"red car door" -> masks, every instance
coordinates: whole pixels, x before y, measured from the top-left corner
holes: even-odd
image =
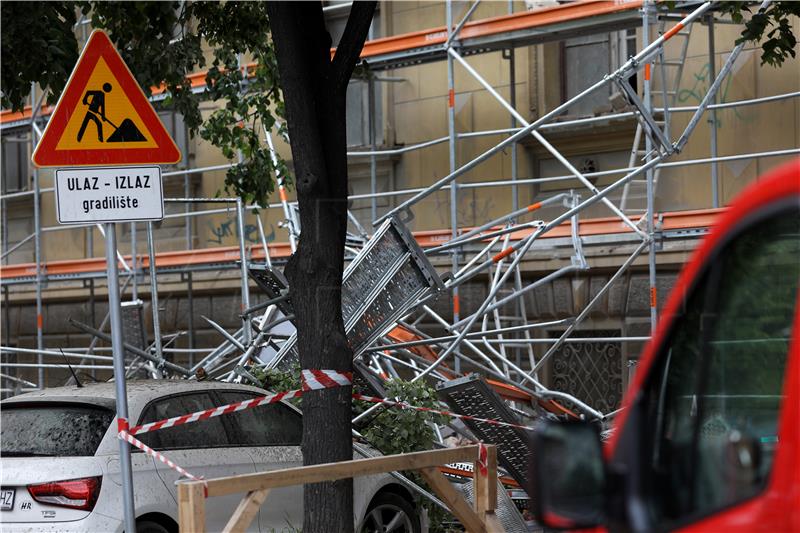
[[[645,351],[613,437],[606,449],[613,511],[608,518],[611,530],[718,531],[800,531],[800,328],[798,288],[800,281],[800,161],[795,161],[767,175],[745,191],[723,217],[683,271],[665,309],[657,333]]]

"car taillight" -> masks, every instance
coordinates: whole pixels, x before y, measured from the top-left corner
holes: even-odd
[[[33,499],[38,502],[76,509],[92,511],[100,492],[102,476],[52,482],[27,486],[28,490]]]

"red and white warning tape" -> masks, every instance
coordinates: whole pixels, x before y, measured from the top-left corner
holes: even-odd
[[[483,442],[478,442],[479,451],[478,456],[477,464],[479,472],[481,476],[486,476],[488,473],[488,450],[486,446]]]
[[[169,459],[159,452],[154,450],[125,431],[121,431],[118,435],[120,439],[124,440],[143,451],[148,455],[157,459],[182,475],[195,481],[205,481],[200,477],[192,474]]]
[[[250,399],[171,418],[132,427],[129,432],[134,435],[136,435],[207,419],[225,414],[244,410],[301,396],[303,391],[299,390],[294,390],[256,398]]]
[[[125,420],[118,421],[119,427],[118,436],[191,480],[203,481],[201,477],[195,476],[137,439],[132,436],[203,420],[222,415],[254,408],[260,406],[302,396],[304,392],[352,384],[352,373],[330,370],[302,370],[302,389],[287,391],[234,403],[175,417],[128,428]],[[454,418],[522,429],[531,430],[531,427],[498,420],[475,417],[427,407],[415,406],[405,402],[400,402],[356,393],[352,393],[354,399],[406,409],[435,413]],[[481,474],[486,475],[486,446],[479,442],[478,468]]]
[[[226,414],[245,410],[302,396],[303,392],[347,385],[352,383],[352,374],[330,370],[302,370],[303,389],[286,391],[258,398],[250,399],[171,418],[145,424],[130,428],[129,434],[136,435],[207,419]]]
[[[200,477],[192,474],[166,457],[161,453],[151,448],[133,436],[166,428],[185,424],[243,410],[302,396],[303,392],[352,384],[352,374],[330,370],[303,370],[302,374],[303,386],[302,390],[287,391],[230,404],[129,428],[127,419],[118,419],[118,437],[132,445],[142,450],[148,455],[157,459],[183,476],[196,481],[205,481]]]
[[[303,391],[315,390],[350,385],[352,382],[352,373],[348,372],[341,372],[333,370],[325,370],[305,369],[301,371],[302,387]]]

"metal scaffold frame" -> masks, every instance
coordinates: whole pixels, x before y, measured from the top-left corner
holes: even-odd
[[[600,80],[532,122],[516,109],[514,47],[545,41],[541,29],[512,27],[507,36],[482,34],[471,18],[481,1],[473,2],[457,21],[451,0],[447,0],[445,33],[427,48],[414,47],[402,52],[382,50],[378,40],[364,48],[372,69],[389,69],[425,61],[447,61],[447,136],[408,146],[379,150],[376,139],[374,83],[382,79],[369,76],[369,150],[347,152],[352,161],[370,158],[370,193],[351,195],[350,200],[368,200],[377,235],[388,233],[386,223],[413,219],[413,208],[435,193],[448,191],[450,220],[446,242],[429,243],[417,251],[415,243],[369,286],[361,287],[366,298],[347,320],[350,328],[392,289],[392,277],[414,264],[424,272],[429,258],[444,258],[452,271],[439,282],[436,273],[427,273],[431,285],[422,290],[359,351],[358,359],[376,375],[448,381],[474,369],[534,400],[560,402],[579,415],[605,420],[613,415],[543,383],[540,374],[544,366],[564,344],[595,342],[642,343],[647,336],[605,337],[575,337],[576,331],[619,279],[647,252],[651,329],[657,322],[655,188],[661,169],[711,163],[712,207],[718,207],[718,162],[799,154],[800,149],[718,156],[715,126],[711,128],[710,157],[683,161],[666,161],[682,149],[706,112],[714,124],[717,109],[764,104],[800,96],[800,92],[717,104],[717,91],[742,50],[743,43],[733,48],[699,105],[678,107],[666,85],[664,44],[680,34],[684,39],[681,52],[685,55],[691,24],[704,21],[709,25],[709,54],[714,65],[712,2],[693,3],[680,21],[651,40],[652,26],[669,19],[649,0],[640,4],[643,49]],[[261,248],[246,246],[243,223],[247,212],[261,208],[282,210],[289,243],[282,255],[294,252],[301,232],[295,206],[288,198],[283,176],[278,176],[279,203],[251,207],[234,198],[191,198],[189,175],[227,169],[231,164],[163,172],[164,177],[184,177],[184,197],[166,200],[186,205],[186,211],[165,217],[186,219],[186,249],[193,248],[191,218],[228,212],[228,207],[192,211],[192,204],[224,203],[235,206],[238,242],[225,266],[238,269],[241,277],[241,328],[233,333],[203,316],[223,340],[215,349],[171,347],[177,336],[162,336],[159,316],[157,276],[162,256],[157,254],[152,224],[146,223],[147,255],[137,255],[135,224],[131,232],[131,257],[114,250],[133,300],[138,300],[138,282],[149,274],[154,341],[145,348],[124,344],[129,360],[125,375],[143,374],[151,377],[180,376],[190,379],[253,380],[251,365],[273,367],[290,348],[286,328],[293,320],[284,286],[262,304],[250,306],[249,268],[262,262],[270,273],[276,246],[267,244],[260,215],[256,217]],[[58,274],[45,271],[40,242],[44,233],[76,230],[76,226],[41,227],[41,197],[54,189],[39,187],[39,173],[34,169],[32,190],[0,196],[4,208],[9,200],[30,195],[34,203],[34,233],[10,247],[4,230],[2,259],[31,242],[34,247],[33,275],[2,279],[6,303],[13,284],[32,283],[36,286],[37,349],[11,347],[6,336],[0,377],[16,391],[45,387],[45,368],[67,368],[59,362],[74,359],[73,369],[111,370],[111,358],[97,340],[109,341],[106,316],[98,328],[75,322],[75,326],[93,338],[89,347],[55,351],[44,346],[42,311],[44,283],[75,279],[88,280],[92,297],[103,267]],[[574,318],[536,323],[529,322],[524,296],[554,280],[590,269],[584,254],[581,217],[589,207],[603,204],[623,226],[629,254]],[[546,137],[560,129],[634,118],[637,124],[627,168],[582,173]],[[449,174],[426,187],[379,192],[377,188],[377,158],[426,149],[447,142]],[[472,132],[457,132],[455,116],[456,64],[508,113],[509,129]],[[466,189],[510,186],[512,211],[475,227],[465,227],[458,217],[459,194]],[[525,281],[521,266],[530,250],[558,228],[572,247],[570,263],[538,279]],[[517,143],[530,137],[564,168],[564,176],[518,178]],[[598,90],[612,86],[622,95],[630,109],[588,118],[556,121],[568,108]],[[507,100],[467,61],[470,54],[498,50],[509,63],[510,95]],[[511,179],[465,183],[458,178],[508,148],[511,154]],[[523,207],[519,206],[519,186],[555,182],[578,183],[582,188],[559,193]],[[367,240],[367,232],[350,213],[353,232],[347,249],[353,277],[365,253],[379,246]],[[457,143],[474,137],[502,137],[495,145],[468,161],[458,162]],[[470,313],[460,305],[459,286],[486,278],[488,293]],[[34,86],[29,122],[31,146],[41,137],[44,94],[37,95]],[[624,206],[630,187],[644,175],[646,210],[635,216]],[[189,313],[192,317],[192,272],[221,266],[216,263],[209,265],[174,264],[166,271],[186,275]],[[432,300],[443,292],[450,294],[452,321],[433,310]],[[670,118],[676,113],[692,113],[687,127],[673,138]],[[564,208],[551,220],[524,220],[545,206]],[[36,384],[13,375],[5,368],[38,368]],[[416,327],[422,322],[435,324],[447,333],[437,336],[428,335]],[[536,338],[531,331],[549,327],[561,332],[557,338]],[[36,355],[37,363],[21,363],[5,360],[11,354]],[[379,217],[377,201],[388,197],[398,204]],[[641,97],[628,81],[632,75],[644,72]],[[169,361],[174,354],[191,354],[188,368]],[[612,176],[615,181],[601,189],[595,185],[596,178]],[[661,88],[652,90],[651,72],[661,72]],[[613,16],[612,27],[618,28],[620,14],[605,7],[604,16]],[[275,156],[271,133],[265,130],[265,142]],[[614,192],[622,192],[621,206],[610,199]],[[367,418],[377,405],[355,418],[355,423]],[[661,106],[654,105],[654,92],[661,91]],[[506,21],[516,20],[512,1]],[[87,226],[90,253],[93,226]],[[394,335],[398,328],[410,336]],[[534,347],[545,350],[537,357]]]

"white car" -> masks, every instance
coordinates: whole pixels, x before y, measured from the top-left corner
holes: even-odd
[[[3,531],[77,531],[120,532],[124,529],[113,382],[45,389],[8,399],[0,403],[0,444],[0,521]],[[301,449],[302,421],[300,413],[289,404],[277,403],[137,436],[194,475],[212,478],[302,465]],[[229,383],[154,380],[128,382],[129,419],[138,425],[264,395],[263,389]],[[410,491],[389,474],[356,478],[354,484],[354,522],[358,531],[420,532],[420,519]],[[134,448],[132,454],[137,531],[149,533],[177,533],[177,472]],[[272,490],[249,529],[264,532],[298,531],[302,526],[302,485]],[[243,495],[207,499],[206,522],[208,531],[221,531]]]

